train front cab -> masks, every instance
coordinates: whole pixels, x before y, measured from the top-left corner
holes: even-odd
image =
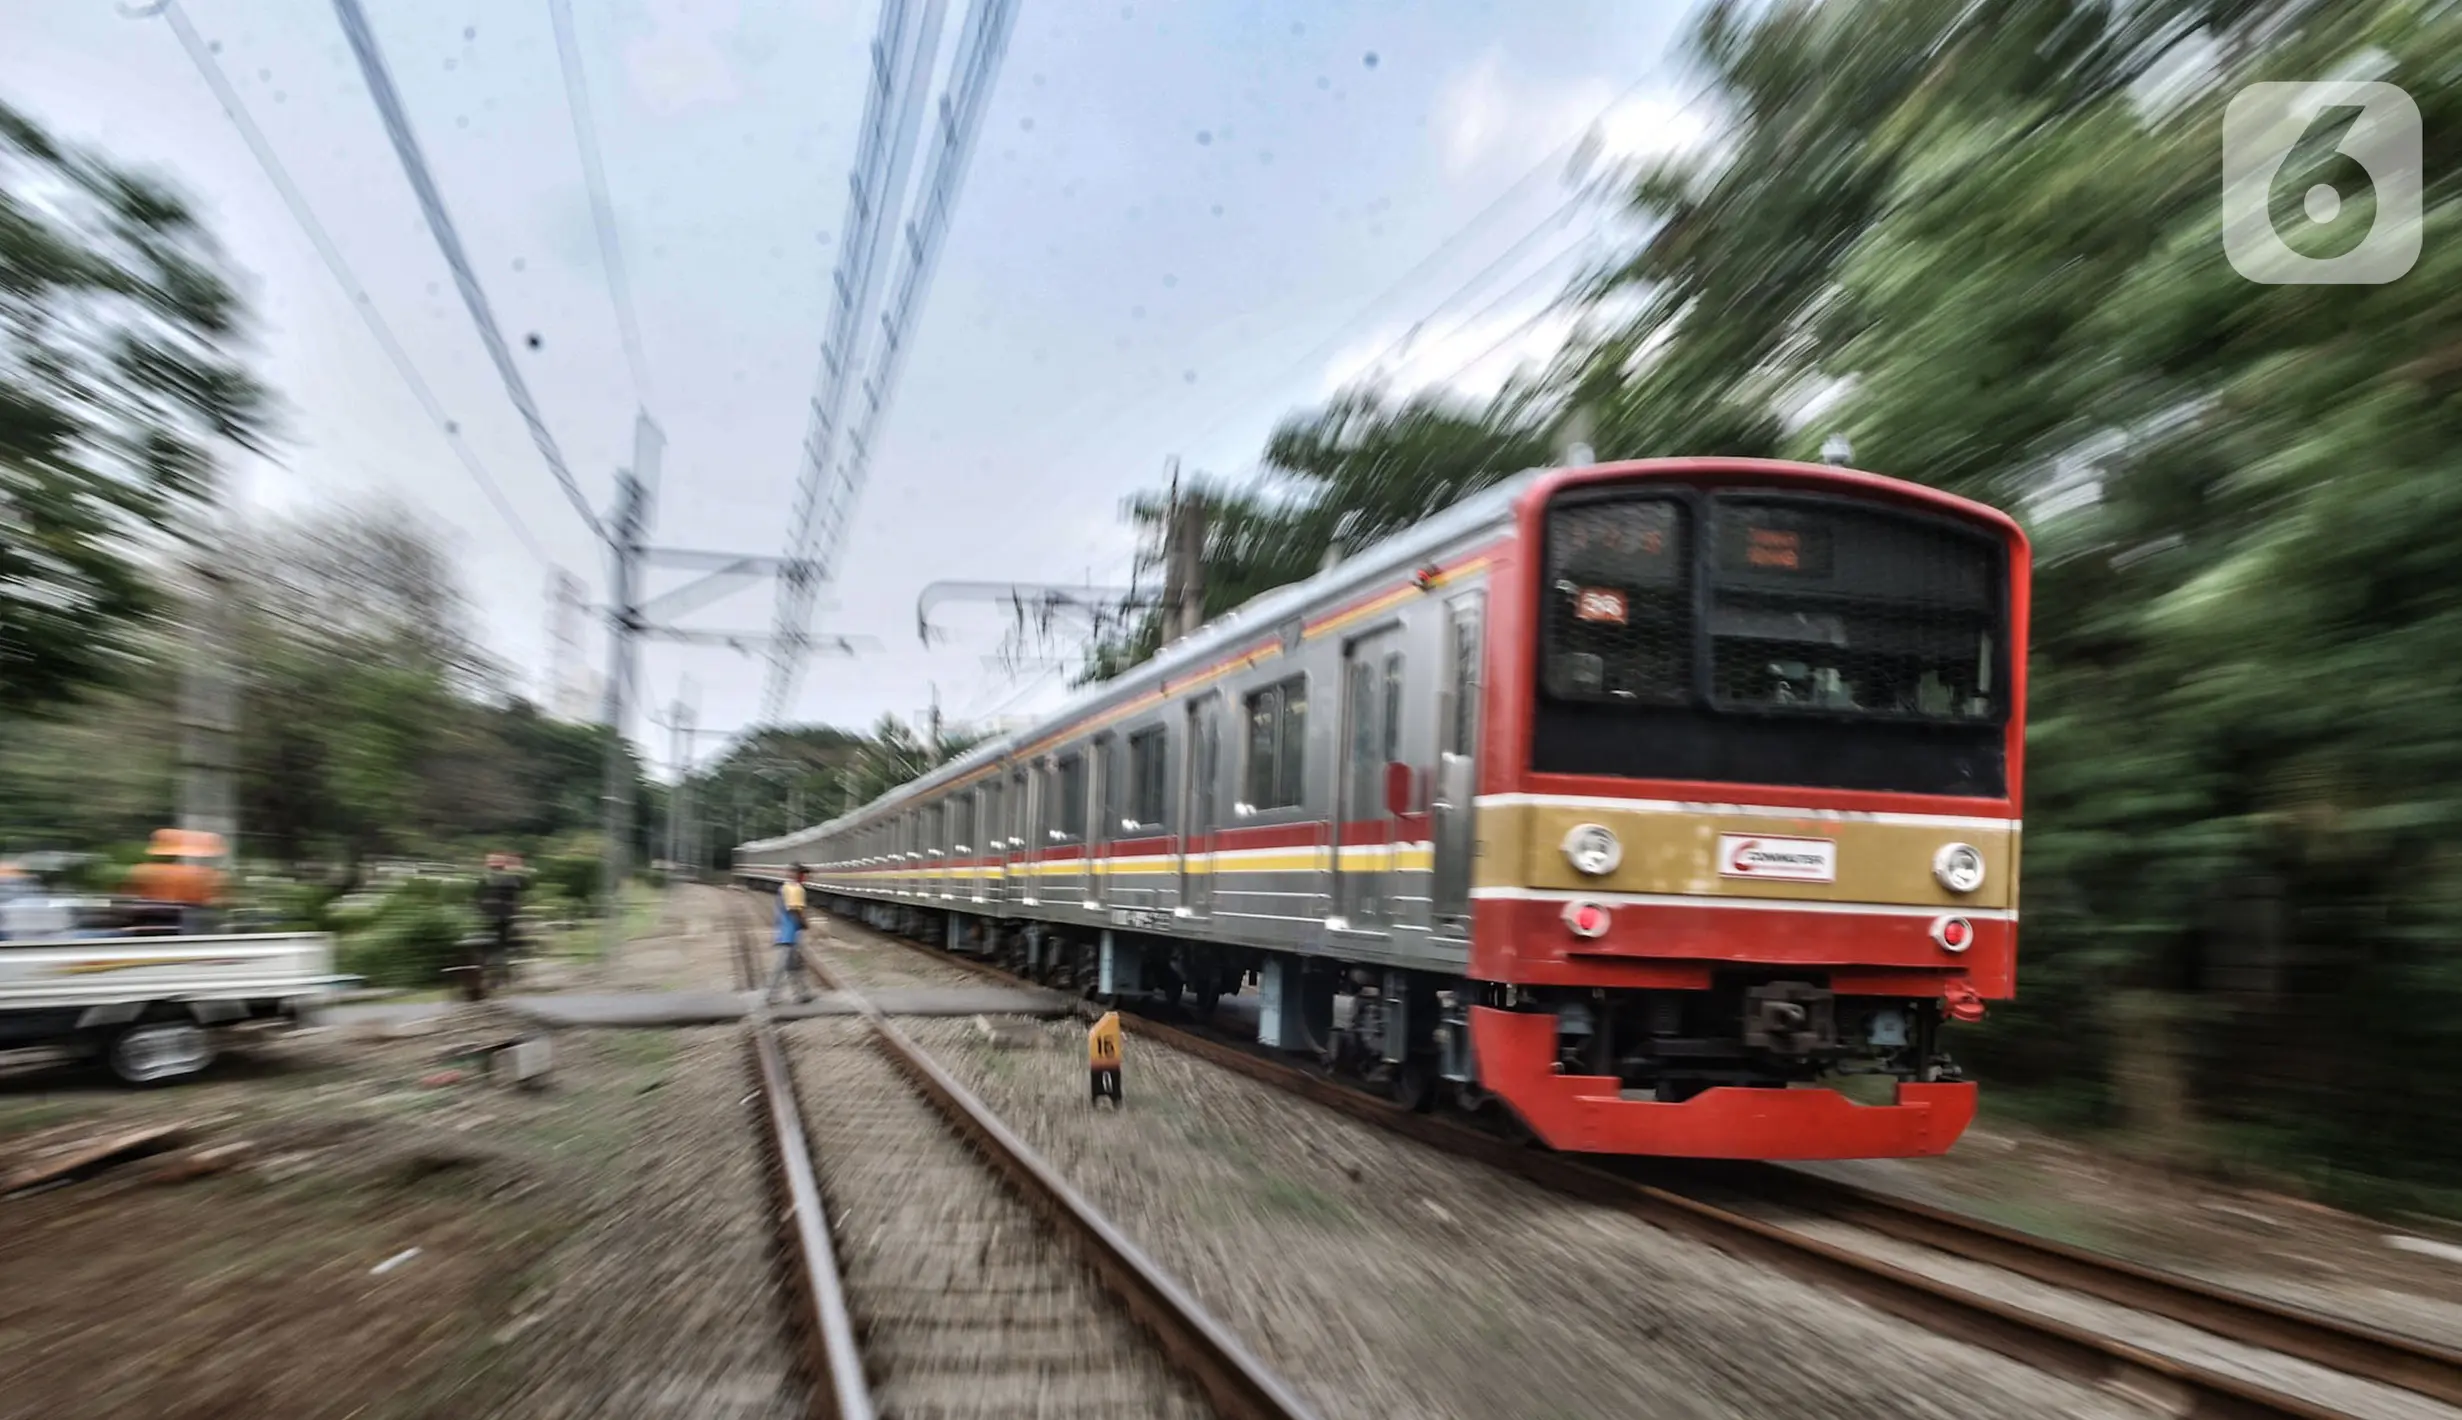
[[[1496,576],[1470,896],[1474,1000],[1459,1018],[1476,1078],[1548,1145],[1565,1150],[1674,1156],[1806,1159],[1940,1154],[1968,1127],[1977,1098],[1943,1048],[1943,1027],[2013,995],[2028,547],[2018,527],[1996,511],[1911,484],[1820,466],[1704,460],[1570,471],[1535,484],[1518,506],[1514,557]],[[1868,1103],[1840,1091],[1845,1075],[1866,1076]]]

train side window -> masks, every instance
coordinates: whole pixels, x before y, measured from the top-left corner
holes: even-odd
[[[950,834],[952,851],[958,853],[971,853],[975,835],[975,801],[972,792],[962,792],[952,796],[950,803]]]
[[[1384,695],[1379,743],[1383,763],[1393,763],[1399,760],[1401,721],[1401,702],[1403,671],[1403,656],[1397,652],[1387,656],[1383,663]]]
[[[1156,726],[1133,733],[1127,740],[1127,791],[1123,827],[1157,829],[1164,825],[1167,799],[1167,744],[1164,727]]]
[[[1454,610],[1450,620],[1452,639],[1450,655],[1453,684],[1449,720],[1445,728],[1444,752],[1466,759],[1475,755],[1480,694],[1481,652],[1481,603],[1468,599]]]
[[[1095,740],[1092,748],[1094,780],[1093,787],[1094,803],[1092,822],[1098,836],[1107,839],[1116,835],[1123,811],[1121,803],[1124,780],[1121,762],[1121,748],[1116,736],[1105,734]]]
[[[1085,834],[1087,809],[1087,765],[1083,754],[1072,753],[1060,757],[1056,763],[1056,793],[1047,815],[1056,837],[1072,840],[1082,840]]]
[[[1304,675],[1287,680],[1248,696],[1245,703],[1249,724],[1245,788],[1245,805],[1252,811],[1296,807],[1303,801],[1307,689]]]

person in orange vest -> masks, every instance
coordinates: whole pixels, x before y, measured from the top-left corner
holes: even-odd
[[[800,944],[805,925],[806,896],[805,891],[806,869],[799,863],[793,867],[790,879],[781,886],[776,944],[778,948],[777,961],[763,998],[765,1004],[775,1000],[780,987],[790,979],[794,981],[800,1002],[810,1002],[814,996],[807,979],[810,968],[802,958]]]
[[[129,895],[142,901],[177,908],[182,932],[193,935],[212,931],[223,897],[223,875],[210,861],[220,855],[220,840],[209,835],[166,830],[155,835],[150,857],[130,870],[126,889]]]

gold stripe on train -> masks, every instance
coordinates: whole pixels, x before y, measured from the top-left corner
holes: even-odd
[[[921,878],[926,881],[1078,876],[1086,869],[1087,859],[1067,859],[984,867],[887,867],[843,873],[825,871],[814,875],[822,881],[889,881]],[[1186,861],[1186,872],[1221,875],[1317,872],[1331,871],[1332,855],[1327,849],[1300,849],[1261,853],[1254,850],[1216,862],[1214,855],[1198,854]],[[1433,851],[1427,843],[1412,843],[1395,848],[1387,845],[1350,845],[1341,850],[1343,867],[1351,871],[1430,872],[1433,867]],[[1105,877],[1172,875],[1184,871],[1182,861],[1174,855],[1123,861],[1093,859],[1095,875]]]
[[[1474,886],[1895,904],[2002,909],[2015,907],[2019,833],[2014,824],[1954,826],[1807,815],[1800,817],[1703,811],[1635,811],[1543,804],[1482,805],[1478,810]],[[1814,839],[1834,844],[1834,881],[1753,879],[1720,872],[1721,838]],[[1561,849],[1569,830],[1584,823],[1602,824],[1616,835],[1623,849],[1617,870],[1603,877],[1587,877],[1574,870]],[[1987,874],[1979,891],[1961,896],[1947,891],[1934,877],[1934,856],[1954,842],[1973,846],[1984,859]]]

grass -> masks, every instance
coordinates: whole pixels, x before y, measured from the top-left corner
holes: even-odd
[[[0,1136],[31,1132],[78,1118],[88,1111],[75,1104],[56,1100],[38,1099],[0,1103]]]

